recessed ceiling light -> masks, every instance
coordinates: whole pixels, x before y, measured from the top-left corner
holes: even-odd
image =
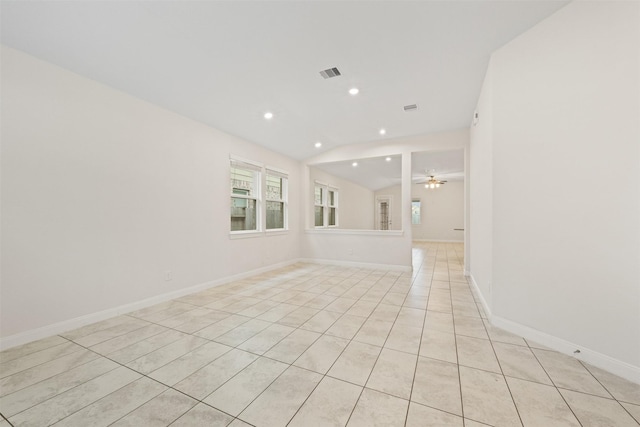
[[[269,112],[267,112],[264,114],[264,118],[268,120],[272,119],[273,117],[273,113]]]
[[[357,167],[358,165],[358,163],[357,162],[353,162],[352,165],[353,167]]]
[[[390,162],[392,160],[391,157],[386,157],[385,161],[388,162]]]
[[[352,95],[357,95],[359,93],[359,89],[354,87],[354,88],[349,89],[349,94]]]
[[[381,135],[385,135],[386,134],[386,130],[383,128],[379,130],[379,134]]]
[[[319,148],[323,145],[322,144],[321,142],[317,142],[314,144],[315,148]]]

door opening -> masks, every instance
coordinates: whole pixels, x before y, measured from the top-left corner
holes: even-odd
[[[392,230],[392,196],[376,196],[376,228],[379,230]]]

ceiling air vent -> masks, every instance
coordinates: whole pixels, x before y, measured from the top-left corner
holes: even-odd
[[[405,112],[416,111],[418,107],[417,106],[416,104],[410,104],[412,105],[407,105],[403,107],[403,108]]]
[[[333,68],[328,69],[321,71],[320,72],[321,76],[326,79],[336,77],[341,75],[340,71],[335,67]]]

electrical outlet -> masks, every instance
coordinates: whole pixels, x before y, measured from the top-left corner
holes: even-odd
[[[353,249],[348,249],[348,253],[349,255],[353,255],[353,251],[354,253]]]
[[[171,281],[173,279],[173,275],[172,271],[166,271],[165,274],[165,281]]]

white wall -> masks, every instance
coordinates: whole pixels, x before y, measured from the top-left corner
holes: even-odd
[[[478,119],[472,123],[470,130],[469,163],[469,259],[465,262],[471,278],[479,289],[489,309],[492,309],[493,251],[493,146],[492,62],[490,62],[483,84],[476,110],[478,114]]]
[[[300,215],[300,163],[218,131],[9,48],[2,47],[2,266],[1,337],[6,337],[148,298],[299,257]],[[229,240],[229,157],[231,153],[289,171],[290,232],[285,235]],[[165,282],[165,271],[173,271],[173,280]]]
[[[464,242],[464,236],[463,231],[457,231],[453,229],[464,229],[464,181],[450,181],[436,189],[427,189],[422,185],[412,185],[412,198],[421,200],[422,207],[421,224],[413,226],[413,240],[448,241]]]
[[[366,188],[345,179],[330,174],[321,170],[312,167],[310,170],[310,177],[309,184],[312,197],[310,203],[314,204],[313,193],[315,185],[315,181],[318,181],[338,189],[338,228],[343,229],[365,229],[372,230],[374,227],[374,192]],[[310,226],[314,225],[313,211],[310,219],[308,218]]]
[[[568,352],[577,347],[584,359],[640,382],[640,59],[639,2],[574,2],[494,53],[479,108],[482,127],[472,130],[472,238],[472,272],[479,282],[487,280],[478,268],[487,262],[477,258],[479,248],[493,248],[493,290],[491,308],[499,323],[539,336]],[[492,150],[493,181],[474,179],[483,174],[479,168],[487,163],[486,154],[478,153],[483,147]],[[492,234],[490,239],[476,229],[492,211]],[[482,198],[486,183],[490,183],[494,200]],[[487,299],[487,283],[479,286]]]
[[[422,208],[421,221],[419,225],[412,224],[412,240],[447,241],[464,242],[464,235],[462,231],[454,231],[454,228],[464,229],[464,181],[450,181],[436,189],[425,189],[423,185],[412,184],[411,199],[420,199]],[[399,196],[401,189],[400,185],[376,191],[375,195],[393,195],[394,199]],[[394,206],[394,210],[400,210]],[[400,213],[395,211],[394,215]]]

